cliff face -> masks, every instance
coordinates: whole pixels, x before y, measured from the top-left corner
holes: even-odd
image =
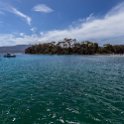
[[[0,47],[0,53],[8,53],[6,52],[11,53],[24,53],[25,52],[25,48],[26,50],[29,46],[30,48],[30,45],[18,45],[14,46],[10,46]]]

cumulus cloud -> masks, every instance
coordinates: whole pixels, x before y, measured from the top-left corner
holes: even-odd
[[[53,9],[44,4],[39,4],[35,6],[34,5],[33,11],[44,13],[49,13],[53,12]]]
[[[27,35],[23,33],[18,33],[20,34],[0,34],[0,46],[11,46],[15,45],[28,44],[34,44],[34,43],[36,40],[38,44],[38,41],[40,44],[40,35],[34,35],[36,34],[31,35]]]
[[[75,26],[69,26],[68,28],[61,30],[55,30],[49,31],[45,33],[44,32],[37,34],[32,35],[16,36],[12,34],[11,35],[7,34],[3,35],[0,35],[0,45],[3,44],[7,45],[8,44],[31,44],[36,43],[49,42],[54,40],[55,41],[61,40],[66,37],[69,38],[75,38],[81,41],[84,40],[93,40],[98,42],[103,43],[109,42],[118,44],[120,43],[124,43],[124,2],[120,4],[113,8],[101,18],[96,18],[95,16],[91,15],[85,19],[82,19],[82,21],[80,21],[80,24],[77,20],[77,25]]]
[[[67,29],[62,30],[58,30],[50,31],[45,34],[44,35],[42,39],[43,40],[49,40],[53,39],[57,40],[61,39],[65,37],[73,38],[77,38],[79,40],[98,40],[96,41],[105,40],[112,40],[112,39],[117,37],[121,37],[120,41],[121,39],[122,41],[122,37],[124,38],[124,19],[124,3],[122,3],[120,4],[108,12],[104,17],[100,18],[95,18],[95,17],[90,20],[91,16],[91,15],[87,18],[85,22],[83,21],[79,23],[76,27],[72,27]]]

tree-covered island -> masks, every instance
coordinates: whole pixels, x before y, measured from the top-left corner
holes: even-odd
[[[25,53],[28,54],[77,54],[86,55],[103,54],[124,54],[124,45],[118,45],[104,44],[103,46],[99,46],[99,44],[95,42],[86,41],[82,42],[77,42],[77,40],[75,39],[71,39],[65,38],[63,41],[59,42],[55,42],[39,44],[33,45],[25,50]]]

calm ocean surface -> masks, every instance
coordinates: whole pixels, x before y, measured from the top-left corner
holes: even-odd
[[[124,56],[72,56],[74,55],[61,56],[37,55],[17,55],[17,57],[8,59],[6,58],[0,57],[0,124],[65,124],[124,124]]]

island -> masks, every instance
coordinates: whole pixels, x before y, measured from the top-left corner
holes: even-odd
[[[119,45],[105,44],[101,46],[97,43],[96,42],[86,41],[80,42],[75,39],[72,39],[66,38],[62,41],[56,42],[55,41],[48,43],[36,44],[29,47],[25,49],[25,53],[28,54],[68,54],[66,55],[73,54],[88,55],[103,54],[124,54],[124,45]]]

